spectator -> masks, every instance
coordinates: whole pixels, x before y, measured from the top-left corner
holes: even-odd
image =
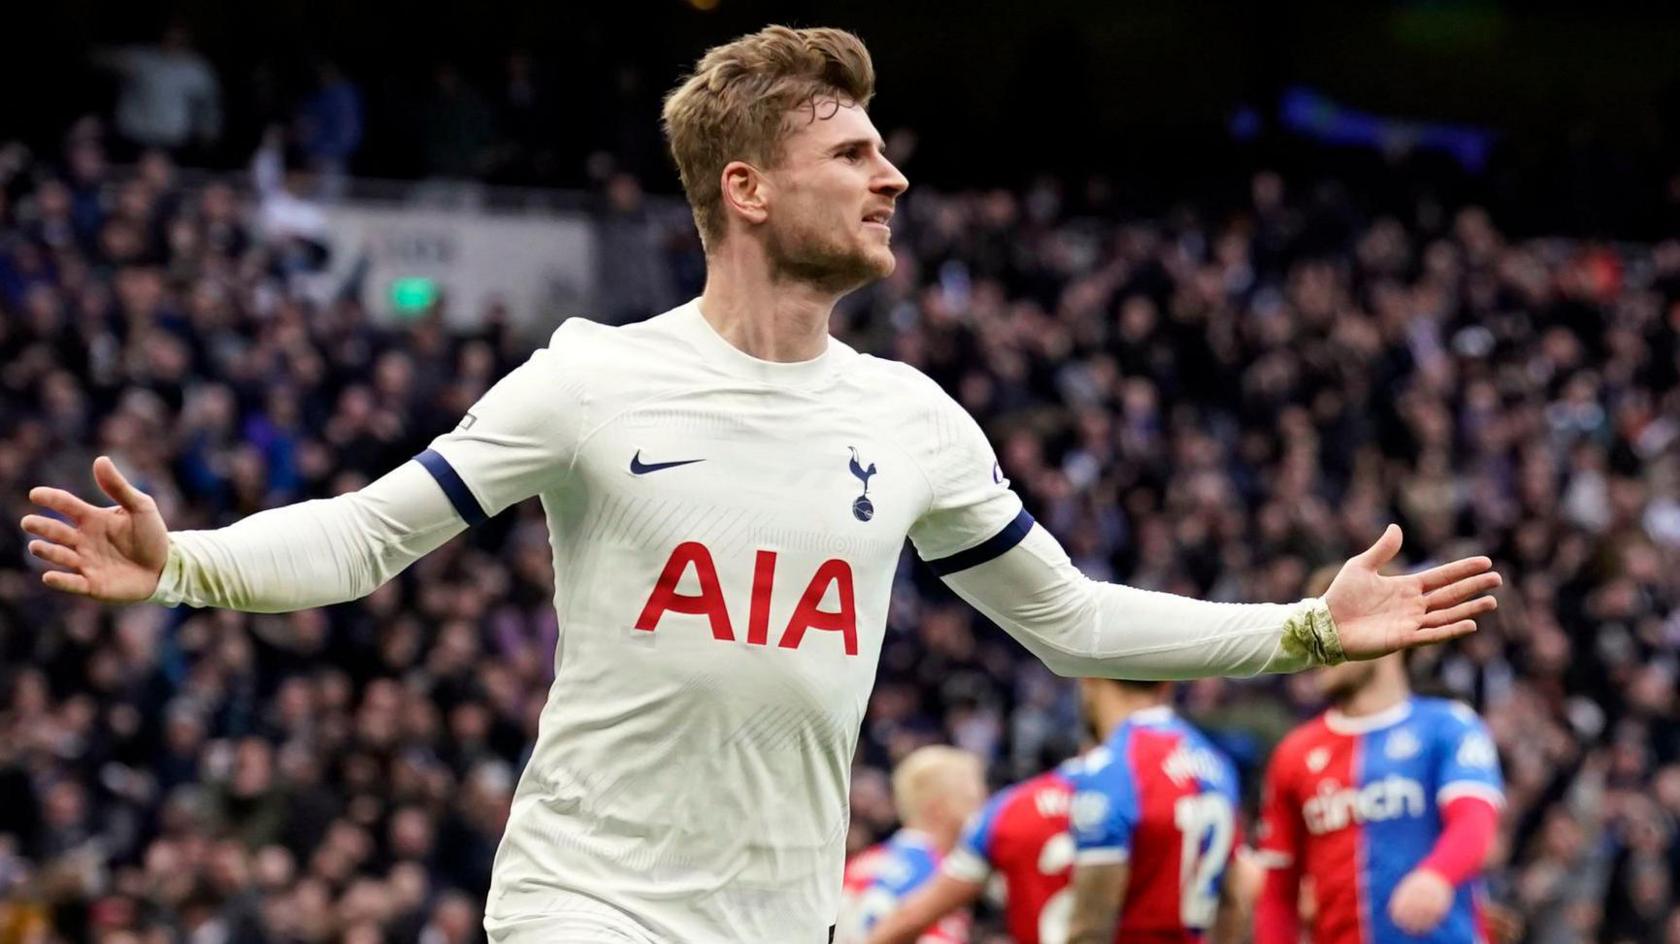
[[[445,62],[434,69],[432,87],[417,116],[422,172],[429,176],[457,178],[476,177],[485,171],[493,157],[491,150],[494,140],[493,115],[481,95],[464,77],[456,65]]]
[[[620,172],[610,175],[605,186],[605,204],[597,220],[596,257],[599,261],[597,280],[599,319],[609,324],[622,324],[642,320],[674,306],[676,302],[671,287],[671,278],[662,249],[662,222],[645,204],[640,183],[631,174]]]
[[[257,221],[274,271],[283,275],[316,272],[325,267],[329,253],[328,219],[319,201],[318,178],[309,159],[297,147],[284,147],[284,131],[275,126],[266,132],[261,146],[253,158],[251,172],[253,186],[259,198]]]
[[[218,142],[222,129],[219,82],[210,64],[193,48],[190,35],[184,24],[172,23],[164,29],[157,44],[106,49],[94,53],[95,64],[115,72],[121,81],[115,116],[117,131],[134,146],[175,151],[191,146],[207,147]]]
[[[299,143],[318,179],[318,196],[329,202],[342,198],[347,187],[350,164],[361,144],[364,132],[363,103],[360,90],[334,61],[320,58],[313,65],[315,87],[300,104],[294,123]]]
[[[550,182],[558,172],[555,139],[568,124],[557,111],[551,84],[546,73],[527,50],[515,49],[507,54],[494,100],[494,117],[499,139],[491,177],[499,182],[529,185]]]

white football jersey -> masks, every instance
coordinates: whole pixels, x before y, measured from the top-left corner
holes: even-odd
[[[541,496],[551,535],[559,628],[555,678],[495,863],[486,924],[510,927],[590,898],[631,916],[651,939],[685,942],[822,942],[835,918],[848,826],[849,768],[877,667],[894,573],[907,535],[940,572],[972,567],[1013,547],[1032,525],[975,422],[929,379],[909,366],[864,355],[833,339],[821,357],[792,365],[753,359],[717,335],[692,302],[646,322],[617,329],[570,320],[530,360],[503,379],[419,459],[469,524],[533,495]]]

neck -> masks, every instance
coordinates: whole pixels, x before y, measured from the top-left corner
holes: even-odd
[[[699,303],[702,316],[721,337],[746,354],[765,361],[790,363],[811,360],[822,355],[828,346],[830,313],[842,294],[816,285],[778,275],[761,249],[740,238],[729,240],[707,259],[708,278]]]
[[[1396,672],[1378,671],[1368,683],[1336,707],[1344,715],[1350,717],[1364,717],[1386,711],[1402,703],[1410,694],[1409,687],[1403,675]]]
[[[1137,691],[1116,686],[1108,686],[1107,691],[1095,710],[1097,732],[1101,741],[1106,742],[1120,725],[1137,712],[1160,706],[1166,703],[1161,697],[1151,692]]]

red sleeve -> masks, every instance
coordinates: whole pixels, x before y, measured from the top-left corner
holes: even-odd
[[[1499,812],[1492,802],[1478,796],[1459,796],[1442,808],[1443,829],[1431,852],[1419,866],[1440,874],[1456,887],[1480,872],[1492,845],[1498,828]]]
[[[1256,908],[1254,926],[1254,944],[1299,944],[1301,937],[1301,925],[1299,911],[1299,888],[1300,872],[1296,865],[1268,868],[1265,874],[1265,880]]]
[[[1302,829],[1298,807],[1293,803],[1284,776],[1286,750],[1280,748],[1273,756],[1267,769],[1258,837],[1258,861],[1265,869],[1265,879],[1256,907],[1254,929],[1254,944],[1297,944],[1300,940],[1299,890],[1301,873]]]

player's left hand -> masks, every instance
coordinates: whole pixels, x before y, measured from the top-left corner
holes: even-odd
[[[1429,869],[1416,869],[1405,876],[1396,888],[1389,902],[1389,916],[1400,929],[1411,935],[1426,935],[1437,927],[1451,906],[1454,898],[1454,888],[1444,877]]]
[[[1380,570],[1397,555],[1403,539],[1399,526],[1391,524],[1373,546],[1346,562],[1324,594],[1344,652],[1349,660],[1369,660],[1403,649],[1467,635],[1476,629],[1475,617],[1496,609],[1496,600],[1487,594],[1503,582],[1485,556],[1464,558],[1411,575],[1385,576]]]

